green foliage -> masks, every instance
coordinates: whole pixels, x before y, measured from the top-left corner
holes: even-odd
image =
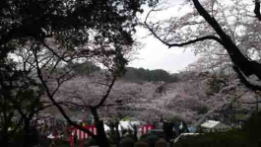
[[[161,138],[162,139],[157,140],[156,144],[155,142],[155,147],[167,147],[168,145],[168,144],[165,140]]]
[[[204,105],[197,108],[198,115],[199,114],[204,114],[208,112],[209,108],[206,106]]]
[[[135,26],[138,24],[137,13],[142,13],[142,5],[145,4],[154,5],[159,0],[137,0],[133,1],[125,0],[110,0],[106,1],[94,0],[85,0],[81,1],[63,0],[52,1],[48,0],[2,0],[0,8],[0,55],[1,59],[8,58],[8,55],[12,52],[17,52],[23,49],[44,54],[49,53],[52,59],[48,60],[57,66],[59,62],[64,61],[68,62],[79,58],[96,59],[106,67],[116,76],[121,76],[125,71],[125,67],[128,61],[125,58],[125,53],[132,48],[131,47],[134,42],[132,36],[135,31]],[[35,61],[33,58],[31,65]],[[49,66],[52,64],[47,64],[45,65]]]
[[[260,144],[261,138],[261,126],[260,128],[261,120],[261,113],[254,113],[248,120],[244,125],[242,129],[236,129],[225,132],[223,132],[207,133],[195,136],[189,136],[181,138],[178,142],[174,144],[174,147],[181,147],[185,146],[190,147],[203,147],[201,146],[208,147],[218,147],[222,146],[231,147],[235,147],[239,146],[244,147],[256,147]]]
[[[248,119],[246,123],[244,124],[243,129],[246,133],[248,138],[251,140],[261,140],[261,113],[260,112],[252,114],[252,116]]]
[[[133,139],[130,137],[126,137],[122,139],[120,143],[120,147],[133,147],[135,142],[134,139]]]
[[[30,122],[32,118],[42,108],[39,99],[42,93],[41,88],[37,83],[40,79],[44,88],[47,89],[49,80],[55,80],[60,84],[64,80],[56,77],[63,73],[68,73],[63,71],[64,66],[75,61],[83,61],[80,59],[94,59],[100,62],[105,67],[115,76],[120,76],[124,73],[127,62],[124,55],[130,49],[134,42],[132,36],[138,23],[136,14],[142,11],[142,4],[154,5],[159,0],[137,0],[133,1],[127,0],[108,0],[104,1],[100,0],[37,0],[2,0],[0,7],[0,99],[0,144],[6,147],[11,137],[13,137],[8,129],[12,127],[10,132],[14,133],[18,130],[24,129],[24,141],[30,137]],[[73,65],[75,72],[82,74],[87,74],[100,69],[88,63],[86,64]],[[10,53],[28,55],[21,57],[15,64],[8,62]],[[56,94],[49,91],[48,96]],[[65,79],[71,76],[63,75]]]
[[[222,87],[226,86],[226,84],[227,78],[224,76],[218,75],[220,76],[214,75],[209,79],[207,85],[208,83],[208,90],[205,92],[209,95],[214,95],[214,94],[219,92],[222,88]]]
[[[147,147],[154,147],[155,144],[158,139],[160,139],[160,137],[158,135],[154,134],[145,134],[147,135],[143,135],[140,139],[142,141],[147,142],[145,143],[149,146]]]
[[[165,71],[160,69],[156,70],[146,70],[142,68],[139,68],[127,67],[125,75],[124,74],[123,79],[130,81],[138,82],[139,81],[157,81],[174,82],[178,80],[178,79],[176,75],[172,75]],[[75,63],[70,65],[70,69],[71,67],[75,73],[81,75],[88,75],[95,72],[102,70],[101,68],[97,66],[94,63],[87,61],[83,63]]]
[[[238,130],[231,130],[233,131],[214,133],[208,133],[196,136],[189,136],[182,138],[176,143],[175,142],[174,147],[185,147],[183,146],[190,147],[220,147],[224,146],[229,147],[235,147],[240,146],[245,147],[249,146],[251,147],[251,143],[246,140],[245,135],[242,131]]]
[[[109,140],[111,144],[118,144],[120,141],[120,135],[118,127],[119,127],[119,120],[117,118],[109,120],[106,124],[110,127],[110,130],[107,135]]]
[[[137,82],[142,81],[161,81],[170,82],[174,82],[178,80],[176,76],[172,75],[165,71],[160,69],[156,70],[148,70],[141,68],[136,68],[128,67],[127,70],[126,74],[124,75],[124,79],[131,81]]]
[[[135,147],[149,147],[148,143],[147,143],[144,141],[139,141],[135,143],[134,146]]]
[[[123,24],[127,27],[132,27],[135,23],[134,18],[136,13],[142,11],[141,4],[145,4],[146,0],[132,1],[110,0],[106,2],[102,1],[68,1],[62,0],[58,1],[40,0],[31,1],[27,0],[3,0],[0,8],[1,16],[1,25],[5,26],[0,28],[3,36],[4,35],[9,39],[15,37],[9,35],[15,35],[21,39],[29,36],[37,38],[42,38],[51,32],[55,33],[57,39],[62,44],[68,47],[75,44],[76,46],[85,42],[89,39],[89,34],[86,34],[86,28],[94,28],[102,32],[101,34],[95,37],[97,41],[103,37],[107,37],[113,34],[118,35],[117,27],[115,26],[122,27],[119,25]],[[131,38],[126,30],[119,30],[123,39],[132,42]],[[116,38],[110,38],[111,40]],[[121,41],[119,37],[119,41]]]
[[[35,127],[31,126],[30,127],[28,130],[25,130],[21,127],[20,126],[18,130],[16,130],[16,131],[12,136],[9,141],[9,144],[12,146],[21,146],[22,142],[23,144],[26,139],[29,139],[28,143],[26,145],[29,147],[34,146],[39,143],[39,136],[38,132]],[[27,131],[29,132],[24,132]]]
[[[9,143],[17,143],[17,144],[25,142],[27,140],[26,145],[31,146],[38,142],[36,136],[37,132],[30,124],[30,122],[34,116],[42,106],[40,102],[40,97],[42,93],[41,87],[37,84],[35,80],[29,77],[27,72],[16,69],[14,64],[10,61],[4,61],[0,63],[1,74],[0,75],[0,143],[4,144]]]
[[[97,71],[98,71],[102,70],[97,66],[91,62],[87,61],[83,63],[75,63],[71,65],[70,66],[75,73],[79,75],[88,75]]]
[[[97,141],[95,139],[91,138],[92,139],[88,139],[86,142],[87,145],[89,146],[93,146],[97,145]]]

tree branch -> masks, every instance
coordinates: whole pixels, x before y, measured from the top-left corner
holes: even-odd
[[[256,18],[260,21],[261,21],[261,17],[260,6],[260,0],[255,0],[255,5],[254,12],[256,16]]]
[[[246,57],[240,50],[232,40],[225,32],[215,18],[211,16],[210,15],[200,3],[198,0],[192,0],[194,4],[195,7],[199,13],[208,23],[216,32],[220,37],[221,41],[222,39],[223,44],[222,44],[227,51],[233,63],[236,70],[235,70],[238,74],[242,82],[247,86],[256,89],[254,88],[259,88],[259,86],[253,85],[255,83],[250,82],[247,78],[252,75],[256,75],[260,80],[261,78],[261,64]]]
[[[93,137],[96,138],[96,137],[92,132],[87,129],[85,129],[81,126],[72,121],[69,116],[68,116],[64,110],[60,105],[54,98],[52,93],[50,91],[47,85],[45,80],[43,78],[42,73],[40,68],[36,50],[33,50],[35,58],[35,61],[37,69],[37,73],[40,80],[44,88],[49,99],[50,99],[54,106],[56,106],[56,107],[68,123],[72,125],[78,129],[79,129]]]
[[[243,73],[238,67],[235,66],[233,67],[234,69],[238,74],[239,79],[245,84],[245,86],[253,90],[260,90],[261,88],[261,81],[260,83],[256,81],[252,80]]]
[[[68,62],[71,60],[66,60],[65,58],[61,56],[57,53],[54,51],[54,49],[49,46],[43,41],[42,42],[43,46],[47,48],[51,53],[61,60],[67,63]]]
[[[106,100],[109,96],[110,93],[117,78],[116,76],[113,76],[113,78],[106,92],[103,96],[101,100],[98,104],[93,107],[94,108],[96,109],[100,107],[104,104]]]
[[[201,37],[194,39],[181,43],[169,43],[160,37],[153,29],[154,28],[151,28],[147,22],[148,19],[150,14],[154,11],[156,11],[152,9],[147,15],[144,22],[145,27],[151,32],[153,36],[165,45],[169,47],[169,48],[174,47],[180,47],[192,44],[198,42],[208,40],[213,40],[219,42],[221,44],[223,44],[223,42],[217,37],[213,35],[209,35]]]

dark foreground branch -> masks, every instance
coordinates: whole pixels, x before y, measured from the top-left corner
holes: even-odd
[[[223,43],[222,45],[227,51],[233,63],[235,68],[234,68],[237,73],[238,73],[239,77],[244,84],[250,88],[254,90],[261,89],[261,81],[260,83],[261,75],[261,64],[255,61],[253,61],[247,57],[242,53],[238,47],[231,38],[231,37],[227,35],[215,18],[210,15],[201,4],[198,0],[193,0],[194,5],[198,12],[207,22],[216,32],[219,36]],[[252,76],[256,76],[259,80],[254,80],[256,81],[250,80],[251,75]],[[258,3],[257,7],[260,7],[260,3]],[[259,0],[258,1],[255,2],[259,2]]]
[[[144,22],[145,27],[150,31],[152,35],[162,43],[170,48],[173,47],[180,47],[196,43],[202,41],[208,40],[212,40],[216,41],[221,44],[223,44],[223,42],[217,37],[213,35],[209,35],[201,37],[194,39],[189,40],[181,43],[170,43],[161,38],[155,31],[154,29],[150,27],[150,26],[147,22],[149,15],[155,10],[151,10],[147,15]]]
[[[101,100],[98,104],[93,107],[96,108],[96,109],[102,106],[102,104],[103,106],[106,100],[109,96],[114,85],[117,78],[116,76],[113,76],[112,80],[109,86],[108,87],[107,91],[106,92],[103,96]]]
[[[260,0],[255,0],[255,5],[254,12],[256,16],[256,18],[260,21],[261,21],[261,17],[260,6]]]
[[[59,111],[68,123],[73,126],[80,130],[81,130],[86,133],[95,138],[96,136],[90,131],[86,129],[85,129],[81,126],[72,121],[68,115],[66,113],[60,104],[57,102],[56,101],[53,96],[54,96],[47,85],[46,81],[44,79],[40,68],[39,61],[37,56],[37,52],[36,50],[32,51],[34,52],[35,61],[37,70],[37,73],[41,83],[42,83],[43,86],[49,99],[50,99],[52,103]]]

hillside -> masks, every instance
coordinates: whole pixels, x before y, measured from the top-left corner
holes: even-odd
[[[208,73],[202,73],[198,74],[193,72],[184,72],[175,75],[175,82],[165,81],[155,81],[141,80],[142,78],[135,80],[127,78],[122,78],[117,81],[116,82],[110,95],[105,105],[100,111],[104,118],[111,117],[116,117],[123,118],[127,116],[146,121],[158,121],[162,118],[167,119],[181,119],[191,124],[195,124],[206,119],[211,119],[220,120],[227,123],[238,124],[246,116],[254,110],[255,105],[248,104],[255,101],[255,94],[244,87],[235,76],[219,76]],[[97,104],[98,102],[106,91],[105,81],[97,73],[86,76],[80,75],[64,83],[56,95],[56,99],[61,102],[67,103],[66,107],[69,114],[73,116],[74,119],[86,120],[89,112],[84,106]]]

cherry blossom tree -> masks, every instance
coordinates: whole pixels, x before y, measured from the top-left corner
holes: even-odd
[[[49,98],[50,102],[59,110],[68,123],[88,133],[96,139],[100,146],[109,146],[102,127],[101,122],[97,116],[97,109],[102,106],[108,97],[113,86],[116,80],[122,73],[127,62],[124,56],[126,52],[130,51],[134,42],[132,36],[135,32],[135,27],[137,24],[136,14],[142,12],[142,5],[147,4],[152,5],[158,1],[148,1],[144,0],[134,1],[88,1],[51,1],[47,0],[41,1],[8,1],[4,0],[0,7],[1,26],[0,27],[0,47],[1,65],[8,65],[8,59],[15,59],[17,69],[25,68],[29,77],[37,81],[45,91],[45,96]],[[89,131],[76,124],[66,113],[61,105],[55,100],[55,95],[62,84],[73,76],[73,72],[67,65],[74,63],[79,63],[89,61],[94,61],[105,69],[107,78],[110,82],[107,83],[107,89],[99,103],[92,107],[92,112],[96,121],[99,135],[95,136]],[[19,59],[20,55],[25,58]]]
[[[234,114],[229,114],[228,112],[232,111],[236,113],[236,110],[243,110],[247,112],[251,112],[255,110],[254,105],[248,105],[254,103],[257,96],[255,92],[249,90],[243,85],[240,82],[235,75],[229,76],[225,75],[221,77],[219,74],[209,73],[195,73],[190,75],[190,77],[184,76],[185,78],[180,78],[179,81],[171,83],[146,83],[146,85],[151,84],[150,88],[142,87],[143,90],[147,89],[150,94],[143,98],[144,102],[137,106],[142,109],[135,114],[139,119],[152,122],[155,121],[159,121],[163,118],[164,119],[170,120],[174,119],[181,120],[189,124],[197,126],[202,122],[207,119],[217,119],[225,122],[231,124],[237,124],[237,122],[233,120]],[[162,89],[159,93],[159,88]],[[220,81],[218,85],[217,81]],[[233,106],[232,110],[230,106]]]
[[[229,65],[231,64],[225,59],[223,63],[222,57],[223,59],[228,57],[231,61],[233,69],[237,72],[239,77],[244,84],[250,88],[256,90],[260,89],[260,85],[259,81],[260,77],[259,48],[258,49],[259,39],[259,31],[255,30],[260,26],[260,1],[240,1],[234,0],[229,2],[216,0],[208,1],[190,0],[192,1],[186,1],[187,5],[182,6],[187,8],[189,12],[183,15],[177,17],[173,17],[169,20],[162,23],[154,23],[148,22],[149,16],[151,16],[153,12],[157,10],[156,8],[150,11],[145,21],[145,25],[154,36],[161,42],[169,47],[178,47],[190,45],[194,45],[200,52],[207,52],[207,55],[212,55],[211,60],[212,61],[219,57],[217,64]]]

